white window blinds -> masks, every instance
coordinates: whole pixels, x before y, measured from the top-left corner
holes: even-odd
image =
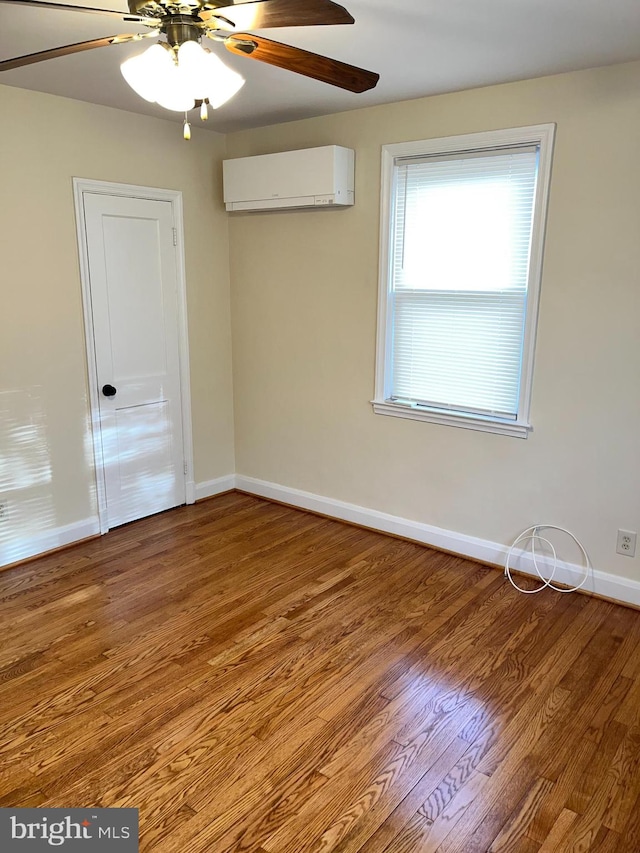
[[[390,269],[390,307],[392,318],[390,400],[441,410],[517,420],[518,414],[532,227],[538,167],[538,146],[528,146],[395,160]]]

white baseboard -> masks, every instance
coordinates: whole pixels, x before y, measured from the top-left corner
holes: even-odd
[[[73,543],[100,533],[99,522],[97,516],[70,524],[32,533],[27,536],[22,534],[16,540],[0,542],[0,567],[8,565]]]
[[[285,486],[236,474],[235,487],[240,490],[346,521],[379,531],[396,535],[476,560],[504,567],[509,546],[385,513]],[[584,591],[627,604],[640,606],[640,582],[593,569],[584,587]],[[559,564],[553,581],[572,586],[580,582],[584,574],[582,567],[574,564]],[[536,575],[530,556],[524,555],[513,568],[531,575]],[[550,566],[542,564],[542,572],[545,577],[551,576]]]
[[[236,488],[247,493],[277,501],[382,532],[400,536],[420,543],[494,565],[503,566],[509,549],[508,545],[486,540],[319,495],[242,475],[229,475],[195,484],[195,500],[210,497]],[[100,533],[99,523],[96,517],[32,534],[15,542],[0,542],[0,567],[64,546]],[[640,582],[593,569],[583,590],[612,600],[640,607]],[[560,584],[575,585],[584,576],[582,567],[572,564],[560,564],[554,578]],[[513,567],[528,574],[535,574],[530,557],[524,556]],[[551,569],[543,564],[543,575],[548,578]]]
[[[225,476],[195,484],[195,501],[199,500],[232,490],[236,487],[236,478],[234,474],[230,474]]]

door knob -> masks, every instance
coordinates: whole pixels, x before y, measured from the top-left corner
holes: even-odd
[[[102,392],[104,396],[109,397],[115,396],[118,390],[113,386],[109,384],[105,384],[102,388]]]

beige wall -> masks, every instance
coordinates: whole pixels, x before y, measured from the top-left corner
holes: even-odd
[[[638,579],[639,560],[615,556],[616,528],[640,528],[640,111],[640,62],[360,110],[229,135],[228,156],[242,156],[328,144],[346,145],[356,150],[356,205],[352,209],[237,215],[230,218],[236,459],[239,473],[508,545],[522,528],[541,521],[566,526],[584,541],[598,569]],[[373,414],[378,246],[380,149],[381,144],[556,121],[557,127],[532,404],[533,435],[524,440]]]
[[[188,316],[196,483],[234,472],[227,221],[217,177],[226,139],[220,135],[196,130],[189,145],[183,140],[179,124],[0,85],[2,129],[0,136],[0,238],[2,246],[0,329],[0,500],[10,501],[11,517],[0,525],[0,545],[45,529],[76,523],[95,514],[94,476],[88,420],[88,395],[82,309],[72,187],[72,176],[182,190],[184,204]]]

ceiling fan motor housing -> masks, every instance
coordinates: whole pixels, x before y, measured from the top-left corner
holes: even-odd
[[[171,15],[161,26],[161,31],[165,33],[168,41],[171,46],[178,46],[188,41],[199,41],[202,35],[202,29],[195,23],[193,18],[187,15]]]

